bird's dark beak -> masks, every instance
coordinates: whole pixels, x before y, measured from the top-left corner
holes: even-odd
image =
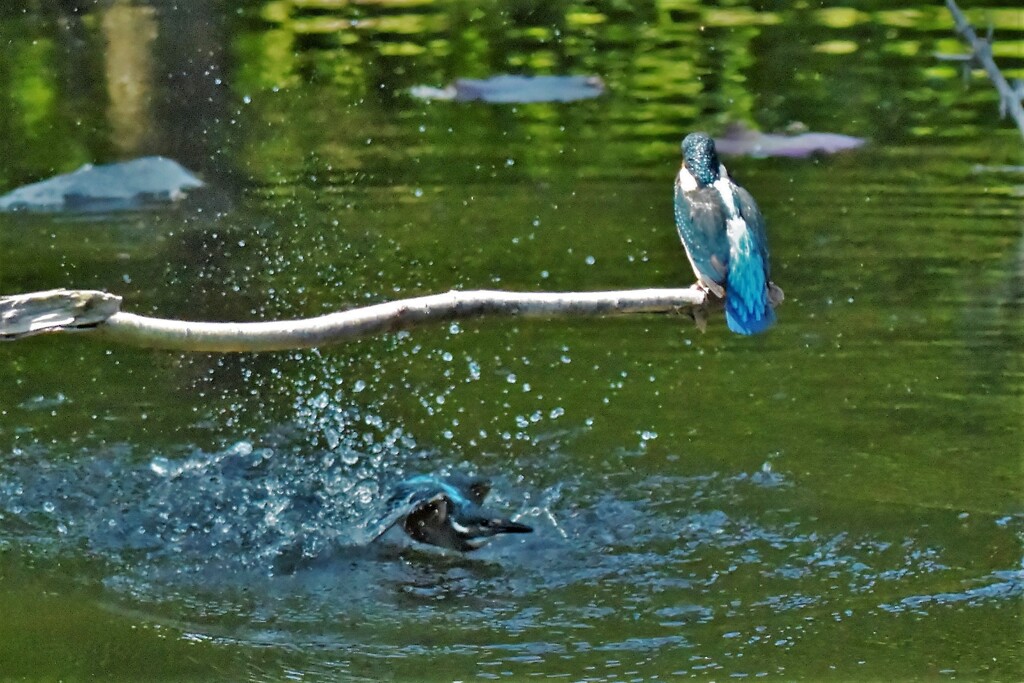
[[[532,533],[534,528],[514,521],[502,519],[498,519],[491,522],[491,528],[497,533]]]

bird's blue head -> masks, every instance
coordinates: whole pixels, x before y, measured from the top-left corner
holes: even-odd
[[[403,529],[415,541],[465,552],[480,549],[490,537],[505,533],[529,533],[533,531],[531,527],[499,516],[481,506],[490,489],[490,483],[481,479],[452,480],[446,481],[419,475],[399,485],[413,491],[414,505],[403,521]]]
[[[684,166],[701,187],[710,185],[719,179],[719,169],[720,163],[718,159],[713,139],[708,134],[701,132],[695,132],[686,136],[681,145]]]

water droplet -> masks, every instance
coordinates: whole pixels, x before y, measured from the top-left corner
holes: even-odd
[[[251,455],[254,449],[252,444],[247,441],[239,441],[233,445],[227,450],[228,454],[243,457]]]

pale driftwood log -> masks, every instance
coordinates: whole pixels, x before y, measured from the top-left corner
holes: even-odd
[[[107,314],[101,321],[91,317],[87,325],[104,338],[132,345],[173,350],[204,352],[248,352],[275,351],[325,346],[381,333],[407,329],[427,323],[459,320],[490,315],[546,317],[680,312],[690,315],[700,327],[704,324],[707,306],[722,304],[697,286],[678,289],[652,289],[594,292],[532,293],[483,290],[450,292],[373,305],[308,319],[272,322],[191,322],[152,318],[118,311],[120,298],[101,292],[74,290],[59,290],[0,298],[0,310],[5,312],[0,322],[0,339],[14,339],[42,332],[81,328],[74,317],[64,313],[70,302],[91,302],[84,307],[91,310],[103,309]],[[7,311],[17,324],[8,325]],[[57,322],[71,320],[67,328]],[[776,296],[781,301],[781,289]]]
[[[976,62],[986,73],[998,92],[1000,99],[1000,111],[1002,115],[1010,114],[1020,131],[1024,136],[1024,105],[1022,105],[1021,96],[1006,80],[993,58],[990,39],[980,39],[954,0],[946,0],[946,5],[954,20],[957,32],[969,46],[972,51],[971,55],[965,56],[967,61]]]
[[[0,339],[12,339],[52,331],[68,331],[91,328],[107,320],[120,309],[121,297],[100,291],[56,289],[40,292],[0,297]]]

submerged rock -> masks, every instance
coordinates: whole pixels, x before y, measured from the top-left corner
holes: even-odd
[[[830,154],[856,148],[865,144],[866,139],[832,133],[804,132],[797,134],[768,134],[753,130],[739,124],[733,124],[728,127],[724,135],[715,138],[715,146],[719,153],[736,156],[743,155],[758,157],[783,157],[800,158],[818,154]]]
[[[500,75],[486,79],[458,79],[445,88],[435,88],[428,86],[415,86],[410,91],[413,96],[427,100],[481,101],[501,104],[547,102],[567,102],[597,97],[605,91],[605,85],[599,76],[534,76]]]
[[[157,156],[103,165],[87,164],[72,172],[21,187],[0,197],[0,211],[31,211],[48,212],[71,211],[113,211],[138,209],[157,204],[164,204],[180,200],[188,190],[201,187],[205,184],[189,171],[173,160]]]

